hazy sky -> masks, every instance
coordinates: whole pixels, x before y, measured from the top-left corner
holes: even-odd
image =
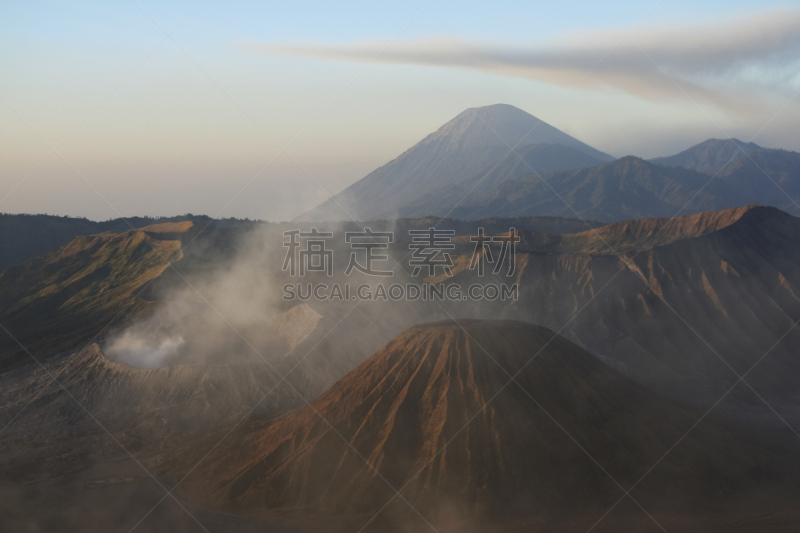
[[[800,149],[800,84],[800,11],[795,4],[748,1],[671,1],[475,2],[435,0],[388,2],[162,2],[138,0],[15,2],[0,3],[0,211],[79,215],[101,220],[118,216],[195,213],[280,220],[291,218],[393,158],[468,107],[500,103],[515,105],[589,144],[616,156],[631,154],[647,157],[672,154],[707,138],[733,136],[767,146]]]

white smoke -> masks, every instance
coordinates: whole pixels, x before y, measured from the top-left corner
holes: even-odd
[[[280,311],[280,290],[273,276],[280,273],[280,262],[275,267],[275,258],[281,247],[280,232],[258,227],[245,233],[223,232],[209,242],[199,239],[188,248],[193,257],[173,265],[179,275],[166,269],[164,276],[171,276],[170,288],[157,291],[161,306],[151,317],[134,324],[107,340],[104,351],[110,359],[139,367],[154,367],[181,364],[204,363],[226,363],[235,360],[251,360],[270,356],[279,343],[269,326],[271,321]]]
[[[174,358],[185,345],[185,341],[182,335],[178,335],[160,338],[131,330],[126,330],[122,335],[113,339],[107,348],[108,352],[114,354],[117,361],[139,367],[150,368],[162,366],[166,360]]]

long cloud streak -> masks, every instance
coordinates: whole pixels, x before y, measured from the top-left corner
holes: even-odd
[[[689,97],[739,112],[753,111],[761,98],[800,90],[800,10],[784,10],[702,26],[666,26],[637,30],[620,42],[627,32],[620,30],[573,35],[539,46],[510,46],[448,38],[431,38],[396,42],[384,50],[386,42],[373,41],[331,45],[324,44],[242,43],[241,48],[252,53],[271,55],[288,55],[351,62],[466,68],[571,87],[582,80],[581,88],[614,89],[649,100],[659,100]]]

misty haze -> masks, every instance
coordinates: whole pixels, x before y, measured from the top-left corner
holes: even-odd
[[[0,532],[382,533],[387,532],[794,532],[800,530],[800,35],[800,10],[768,2],[588,3],[450,2],[267,4],[165,3],[134,0],[116,5],[6,2],[0,9],[2,79],[0,88],[0,387]]]

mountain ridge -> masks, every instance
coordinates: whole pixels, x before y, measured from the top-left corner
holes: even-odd
[[[562,235],[562,240],[579,249],[584,253],[616,253],[662,246],[684,239],[695,238],[724,229],[737,223],[752,211],[768,210],[771,214],[785,214],[778,209],[759,205],[729,208],[717,211],[706,211],[694,214],[663,218],[654,217],[621,221],[576,233]],[[614,250],[607,250],[610,245]]]
[[[678,154],[650,159],[649,162],[665,166],[679,166],[707,174],[714,175],[723,170],[727,165],[751,152],[765,149],[753,142],[743,142],[736,138],[724,139],[712,138],[692,146]]]
[[[448,210],[477,201],[502,183],[533,172],[542,175],[558,171],[567,171],[580,168],[592,167],[604,163],[603,160],[593,157],[573,147],[557,144],[540,143],[519,147],[468,178],[458,183],[450,184],[422,195],[407,205],[399,209],[398,215],[405,217],[426,216],[432,214],[444,215],[441,206],[450,206]]]
[[[451,214],[455,218],[483,218],[489,216],[512,216],[533,215],[562,216],[598,220],[609,223],[630,219],[673,216],[686,207],[688,213],[717,210],[740,205],[733,190],[726,185],[712,180],[704,174],[680,167],[665,167],[648,162],[636,156],[627,156],[595,167],[537,175],[528,175],[502,182],[490,192],[482,203],[458,208]]]
[[[330,221],[357,219],[394,218],[399,208],[423,195],[440,187],[467,179],[483,168],[488,168],[492,162],[505,155],[517,144],[556,143],[575,148],[600,161],[614,159],[592,148],[518,108],[505,104],[467,109],[394,159],[377,169],[314,209],[299,216],[294,220]]]
[[[703,173],[728,186],[739,199],[740,203],[758,203],[776,207],[795,215],[800,215],[800,153],[789,150],[766,148],[751,142],[746,143],[732,137],[731,139],[709,139],[672,156],[653,159],[649,162],[665,166],[689,168]]]

